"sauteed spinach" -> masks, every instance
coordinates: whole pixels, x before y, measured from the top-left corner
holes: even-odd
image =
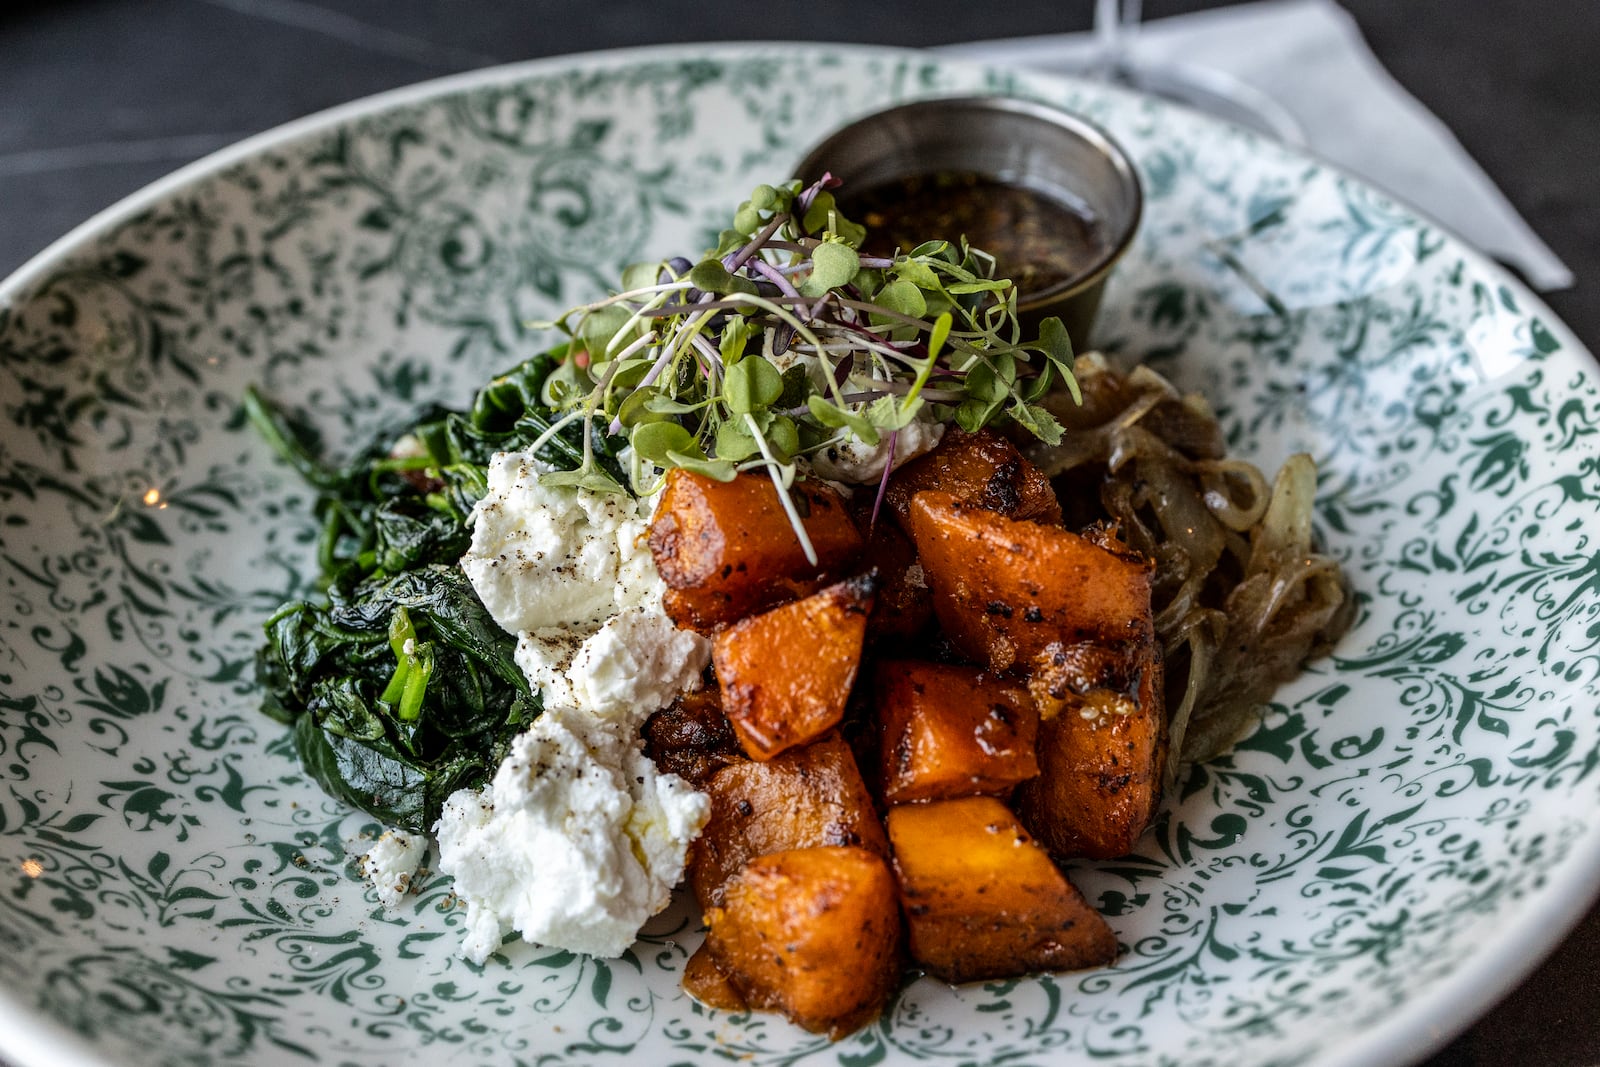
[[[341,468],[328,465],[316,435],[254,390],[244,400],[251,421],[318,492],[320,597],[287,602],[266,622],[267,640],[256,658],[267,714],[291,726],[306,771],[329,793],[393,826],[416,832],[429,830],[449,793],[487,781],[516,731],[540,711],[540,701],[514,662],[515,638],[495,625],[457,565],[471,538],[467,518],[485,486],[485,471],[493,453],[539,446],[538,457],[559,468],[576,468],[584,459],[582,423],[551,430],[558,416],[542,401],[542,388],[566,351],[562,346],[519,365],[485,385],[466,412],[430,407],[402,426],[384,431]],[[611,442],[595,429],[589,455],[619,481],[624,478]]]

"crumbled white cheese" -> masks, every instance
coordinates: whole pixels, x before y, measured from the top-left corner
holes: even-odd
[[[544,466],[528,454],[501,454],[490,465],[487,493],[475,510],[473,542],[461,566],[499,625],[518,636],[516,662],[543,698],[544,712],[514,744],[489,787],[450,796],[437,825],[441,869],[455,877],[455,894],[468,906],[463,955],[482,963],[510,930],[539,945],[616,957],[632,943],[645,920],[665,906],[709,810],[709,800],[675,775],[662,775],[644,754],[639,730],[646,717],[699,683],[710,658],[710,642],[700,634],[677,628],[661,607],[665,589],[645,540],[651,504],[619,495],[539,484]]]
[[[852,484],[874,484],[882,479],[889,454],[891,435],[883,431],[877,444],[868,445],[852,433],[841,443],[830,445],[813,454],[811,458],[813,470],[825,479]],[[942,423],[919,417],[893,435],[893,452],[892,467],[896,468],[930,451],[939,443],[945,428]]]
[[[410,891],[417,869],[426,855],[428,840],[426,836],[397,829],[387,829],[361,859],[361,869],[375,889],[380,903],[387,910],[399,909],[405,895]]]
[[[607,957],[617,957],[632,944],[645,920],[665,907],[684,868],[687,846],[701,830],[709,812],[709,800],[675,775],[662,775],[644,754],[634,718],[601,719],[572,707],[550,706],[514,744],[486,791],[459,791],[447,801],[437,828],[441,870],[455,877],[455,892],[467,905],[467,930],[462,950],[465,957],[481,964],[513,929],[529,942]]]
[[[710,641],[696,632],[680,629],[659,609],[637,606],[623,610],[593,632],[547,628],[520,634],[515,658],[532,685],[543,693],[546,704],[569,704],[603,717],[627,717],[637,721],[670,703],[681,692],[698,687],[710,656]]]
[[[538,476],[548,468],[528,453],[499,453],[490,460],[486,493],[474,509],[472,542],[460,564],[489,613],[507,633],[602,622],[617,611],[659,593],[660,582],[645,542],[650,506],[627,495],[541,485]]]

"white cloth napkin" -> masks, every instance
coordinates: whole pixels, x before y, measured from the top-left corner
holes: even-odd
[[[1147,22],[1130,43],[1131,62],[1157,70],[1169,63],[1224,72],[1279,104],[1301,127],[1305,147],[1422,210],[1484,252],[1514,265],[1536,289],[1562,289],[1574,284],[1571,272],[1522,218],[1444,124],[1392,78],[1367,47],[1352,17],[1331,0],[1265,0]],[[993,63],[1020,64],[1048,71],[1083,71],[1096,51],[1089,34],[1063,34],[959,44],[938,51]]]

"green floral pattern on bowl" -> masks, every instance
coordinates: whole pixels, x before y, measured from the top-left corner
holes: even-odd
[[[6,1052],[41,1062],[45,1046],[115,1063],[839,1063],[1355,1064],[1409,1059],[1484,1008],[1582,908],[1600,864],[1600,558],[1590,532],[1600,515],[1600,396],[1591,359],[1516,283],[1433,226],[1335,171],[1246,134],[1122,92],[888,50],[723,45],[600,55],[487,72],[364,103],[255,140],[118,207],[0,288],[0,1014],[16,1035]],[[677,990],[699,926],[684,904],[653,921],[629,955],[607,962],[513,944],[480,969],[454,956],[462,915],[438,878],[388,915],[349,863],[378,827],[325,798],[300,773],[281,729],[257,713],[251,661],[264,614],[311,579],[310,493],[251,435],[238,403],[249,382],[297,405],[339,449],[428,400],[463,401],[477,382],[542,344],[523,324],[601,291],[625,262],[702,247],[753,183],[784,176],[807,146],[841,121],[894,100],[971,90],[1030,96],[1079,110],[1109,128],[1137,160],[1148,195],[1145,229],[1108,292],[1100,337],[1118,359],[1142,358],[1212,400],[1237,450],[1269,467],[1305,448],[1323,468],[1318,523],[1361,597],[1360,621],[1334,654],[1283,691],[1236,753],[1188,773],[1135,856],[1074,871],[1127,948],[1111,969],[952,989],[926,979],[910,985],[876,1026],[833,1046],[769,1017],[710,1013]]]

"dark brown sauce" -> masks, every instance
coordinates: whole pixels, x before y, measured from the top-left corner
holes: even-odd
[[[840,209],[845,216],[869,228],[864,252],[886,257],[898,249],[903,253],[928,240],[958,241],[964,236],[971,244],[995,256],[997,277],[1009,277],[1023,296],[1045,292],[1089,272],[1108,250],[1106,238],[1094,219],[1039,191],[969,172],[947,171],[907,177],[857,191],[839,190]]]

